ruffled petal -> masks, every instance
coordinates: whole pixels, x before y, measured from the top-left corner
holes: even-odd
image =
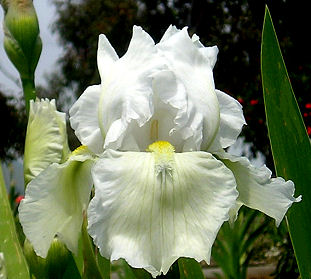
[[[167,40],[175,34],[181,31],[179,30],[181,29],[176,28],[176,26],[172,25],[170,25],[162,37],[160,41],[160,43],[162,43]]]
[[[226,148],[234,143],[242,130],[242,126],[246,124],[241,104],[236,100],[227,94],[219,90],[216,90],[218,100],[220,109],[220,124],[218,132],[211,146],[208,150],[210,152],[216,151],[222,148]]]
[[[70,153],[67,141],[66,126],[66,117],[65,113],[59,112],[56,110],[55,101],[46,99],[38,100],[30,102],[30,108],[25,145],[24,162],[25,184],[27,185],[31,180],[52,163],[60,163]]]
[[[136,127],[141,127],[150,120],[153,113],[152,93],[152,76],[164,67],[162,62],[156,54],[157,53],[154,42],[150,36],[139,27],[134,26],[132,38],[128,50],[124,56],[117,60],[117,56],[105,36],[100,36],[98,55],[99,68],[101,75],[101,85],[93,89],[99,93],[92,94],[91,89],[87,90],[79,99],[70,111],[71,119],[71,123],[78,137],[83,144],[89,146],[92,151],[98,154],[105,148],[136,150],[140,144],[136,142],[138,138],[148,146],[149,137],[149,133],[137,135],[129,133]]]
[[[180,152],[184,150],[187,145],[187,138],[190,143],[190,146],[196,145],[199,149],[201,142],[201,135],[199,132],[197,138],[195,138],[192,129],[184,127],[184,123],[188,122],[187,111],[187,95],[184,87],[177,79],[174,73],[168,70],[161,72],[154,76],[153,85],[154,97],[153,99],[155,111],[149,123],[157,123],[156,131],[156,135],[154,135],[154,127],[148,126],[151,134],[150,141],[148,145],[157,140],[168,141],[175,147],[176,152]],[[142,149],[139,150],[145,150],[147,146]]]
[[[164,163],[154,153],[138,152],[123,152],[107,150],[94,166],[92,172],[95,188],[95,195],[88,208],[89,232],[103,256],[112,260],[123,258],[132,266],[136,268],[144,268],[155,277],[162,272],[166,274],[173,262],[180,257],[190,257],[199,261],[204,260],[209,262],[212,244],[220,227],[224,221],[228,220],[229,209],[233,206],[237,197],[236,184],[234,177],[230,170],[208,153],[202,152],[173,153],[172,157],[165,157]]]
[[[98,117],[98,106],[100,98],[101,92],[101,85],[95,85],[87,88],[77,101],[74,104],[69,111],[71,127],[74,129],[76,135],[82,144],[88,146],[90,150],[97,154],[101,153],[103,150],[104,140],[104,136],[101,132]]]
[[[200,53],[209,61],[212,68],[214,68],[215,65],[217,60],[217,56],[219,51],[217,46],[207,47],[206,47],[200,42],[199,38],[200,37],[195,34],[192,36],[192,40],[194,44],[194,45],[198,47]]]
[[[182,151],[203,150],[207,150],[213,141],[219,128],[220,118],[219,106],[217,97],[215,91],[212,69],[216,60],[217,48],[209,49],[202,47],[198,47],[189,36],[186,28],[177,31],[175,27],[170,27],[157,47],[159,54],[166,62],[168,69],[176,75],[178,83],[181,83],[185,90],[187,103],[184,114],[183,121],[179,121],[179,125],[176,130],[182,131],[184,129],[188,130],[184,134],[188,136],[182,139],[187,140],[187,144]],[[189,138],[189,129],[193,133]],[[176,134],[177,138],[181,135]]]
[[[19,217],[25,234],[33,246],[37,254],[42,257],[46,257],[51,243],[56,234],[64,243],[70,251],[77,253],[79,236],[83,219],[82,216],[83,212],[87,207],[89,201],[92,184],[92,180],[90,170],[93,164],[92,156],[87,152],[74,152],[71,156],[68,161],[63,164],[57,164],[55,163],[51,165],[30,182],[26,190],[25,197],[21,202],[19,209]]]
[[[155,45],[151,37],[139,27],[134,26],[133,31],[133,36],[126,54],[116,62],[111,72],[107,81],[102,81],[103,85],[99,111],[99,119],[102,124],[101,128],[106,134],[104,148],[123,149],[123,146],[127,146],[127,150],[136,150],[136,143],[132,147],[127,140],[126,134],[134,126],[142,127],[151,117],[153,113],[152,94],[152,75],[159,71],[162,65],[156,55]],[[143,141],[149,141],[149,134],[133,135],[132,139],[138,137]]]
[[[236,179],[239,196],[237,200],[237,206],[234,208],[235,212],[231,212],[231,215],[234,219],[241,205],[245,205],[251,208],[256,209],[275,219],[277,227],[280,224],[290,206],[295,202],[301,201],[301,196],[294,198],[294,193],[295,189],[293,181],[285,181],[282,177],[271,178],[271,172],[265,165],[260,168],[253,167],[247,158],[234,156],[224,152],[220,152],[216,154],[233,173]]]

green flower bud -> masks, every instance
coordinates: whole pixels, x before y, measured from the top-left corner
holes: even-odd
[[[63,244],[56,236],[51,244],[46,258],[41,257],[36,255],[36,254],[31,243],[26,239],[24,243],[24,252],[31,274],[35,276],[35,278],[40,279],[62,279],[70,260],[70,253],[64,244]]]
[[[42,43],[39,34],[39,26],[38,21],[32,0],[2,0],[1,3],[5,11],[4,24],[4,45],[6,53],[19,72],[22,80],[33,80],[35,68],[36,68],[42,49]]]
[[[70,253],[64,244],[55,237],[49,249],[48,254],[46,260],[46,269],[47,267],[48,278],[59,279],[63,278],[63,276],[65,272],[70,259]]]
[[[30,242],[26,239],[25,238],[24,247],[24,254],[26,258],[29,268],[30,272],[37,278],[43,279],[47,279],[46,263],[46,259],[37,256]]]

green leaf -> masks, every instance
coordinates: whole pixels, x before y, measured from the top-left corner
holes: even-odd
[[[70,253],[69,260],[67,263],[66,269],[62,279],[81,279],[81,276],[78,269],[74,258]]]
[[[198,262],[193,259],[189,258],[180,258],[179,260],[178,258],[178,262],[180,277],[180,279],[204,279],[204,277],[201,266]]]
[[[83,251],[82,231],[79,237],[78,244],[78,253],[76,254],[72,254],[74,260],[77,268],[80,275],[81,277],[83,273],[83,260],[84,262],[83,255]]]
[[[99,252],[98,252],[96,256],[97,261],[99,269],[101,273],[105,279],[110,279],[110,260],[105,258],[101,256]]]
[[[93,246],[87,231],[87,225],[86,216],[83,221],[82,230],[82,240],[83,246],[82,248],[83,252],[84,266],[84,270],[82,278],[85,279],[106,279],[100,270],[94,253]]]
[[[123,279],[137,279],[134,273],[134,269],[129,266],[125,260],[121,259],[119,259],[116,264],[111,266],[113,272],[117,273],[118,277],[118,278]]]
[[[0,233],[0,252],[4,254],[4,262],[7,275],[9,279],[25,279],[30,278],[28,267],[21,248],[17,235],[10,205],[9,203],[4,180],[2,172],[1,161],[0,164]]]
[[[270,14],[268,8],[266,10],[262,38],[261,61],[263,89],[267,120],[269,134],[276,172],[278,176],[294,181],[296,190],[296,195],[302,195],[302,202],[293,205],[288,212],[288,223],[291,237],[294,249],[300,272],[302,278],[311,278],[311,240],[310,236],[311,228],[311,177],[310,173],[311,169],[311,150],[310,141],[305,128],[302,117],[297,104],[282,56]]]

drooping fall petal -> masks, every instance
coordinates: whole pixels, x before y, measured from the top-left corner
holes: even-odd
[[[223,152],[217,154],[224,163],[233,173],[237,182],[237,189],[239,193],[239,196],[237,200],[237,205],[231,213],[231,218],[235,218],[240,206],[245,205],[251,208],[256,209],[275,219],[277,227],[280,224],[290,206],[295,202],[299,202],[302,197],[294,198],[294,192],[295,190],[293,181],[285,181],[282,177],[271,178],[271,171],[265,166],[258,168],[252,165],[246,157],[238,157]]]
[[[235,180],[230,170],[208,153],[200,152],[175,153],[171,152],[122,152],[107,150],[95,165],[92,172],[95,188],[95,196],[92,200],[88,209],[89,231],[100,251],[103,256],[112,260],[123,258],[133,267],[144,268],[151,273],[154,277],[162,272],[165,274],[176,259],[180,257],[189,257],[194,258],[198,261],[205,260],[209,263],[211,248],[218,231],[223,222],[227,220],[229,210],[235,202],[237,195]]]
[[[93,164],[92,156],[84,150],[78,152],[74,152],[65,163],[61,164],[54,163],[43,171],[29,183],[25,193],[25,197],[21,202],[19,208],[19,217],[25,234],[33,246],[37,254],[42,257],[46,257],[48,251],[51,243],[56,235],[64,242],[69,250],[76,253],[78,246],[78,239],[83,219],[82,216],[83,212],[88,206],[92,184],[92,180],[90,170]]]

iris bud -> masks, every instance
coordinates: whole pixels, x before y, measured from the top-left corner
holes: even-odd
[[[20,74],[22,79],[25,78],[29,78],[33,76],[42,50],[42,43],[39,34],[39,26],[38,21],[32,0],[4,0],[1,2],[5,12],[4,25],[3,24],[5,34],[4,39],[4,45],[6,53]]]
[[[36,278],[45,279],[55,279],[62,278],[66,270],[68,263],[70,259],[70,253],[63,243],[59,241],[57,237],[55,237],[49,249],[47,257],[43,258],[39,256],[37,256],[30,242],[26,239],[24,243],[24,253],[26,257],[30,270],[31,274],[33,274]]]
[[[56,237],[51,244],[48,253],[46,260],[46,267],[48,275],[48,278],[55,278],[53,279],[63,278],[63,276],[66,270],[68,263],[70,259],[70,253],[63,243]]]
[[[34,73],[40,57],[42,49],[42,43],[39,34],[39,24],[32,0],[0,0],[0,1],[5,13],[3,26],[4,30],[4,48],[9,58],[19,72],[21,78],[26,104],[27,114],[29,109],[29,100],[35,99]]]

